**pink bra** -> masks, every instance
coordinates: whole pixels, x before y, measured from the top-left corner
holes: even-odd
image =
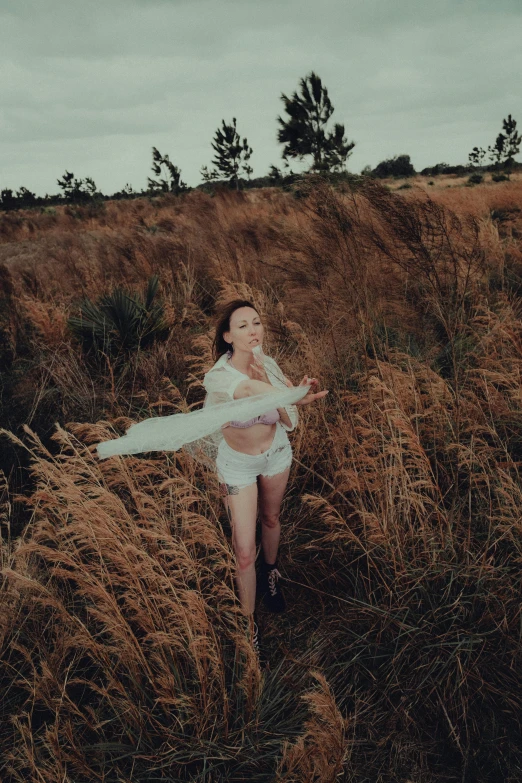
[[[273,409],[267,413],[244,422],[238,421],[230,421],[228,426],[239,428],[247,428],[256,424],[263,424],[270,425],[275,423],[281,418],[277,409]]]

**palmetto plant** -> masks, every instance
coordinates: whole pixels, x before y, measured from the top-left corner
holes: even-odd
[[[165,339],[170,328],[165,318],[164,306],[159,302],[155,301],[160,279],[156,276],[151,276],[142,297],[126,289],[116,287],[112,292],[102,295],[95,304],[87,299],[80,305],[80,316],[70,318],[68,322],[69,328],[79,339],[86,350],[92,350],[114,356],[126,355],[149,346],[157,339]]]

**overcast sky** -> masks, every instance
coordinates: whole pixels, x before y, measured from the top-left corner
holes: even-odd
[[[417,170],[437,162],[464,163],[472,147],[492,144],[510,112],[522,127],[522,0],[225,0],[0,0],[0,188],[26,186],[40,195],[58,192],[56,180],[67,169],[79,177],[92,176],[103,193],[113,193],[129,182],[137,191],[146,186],[153,144],[182,169],[182,176],[191,186],[201,182],[200,167],[212,161],[210,142],[221,120],[236,117],[238,130],[255,150],[250,161],[256,177],[267,174],[270,164],[281,165],[281,146],[276,141],[276,116],[284,111],[280,93],[292,94],[301,79],[314,69],[328,89],[335,110],[331,122],[344,122],[348,138],[357,142],[347,167],[353,172],[397,154],[409,154]]]

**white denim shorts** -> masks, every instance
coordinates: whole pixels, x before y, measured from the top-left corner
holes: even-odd
[[[268,478],[283,472],[290,467],[292,460],[292,449],[285,429],[277,421],[275,434],[271,445],[267,451],[257,455],[251,455],[236,451],[229,446],[223,439],[219,446],[216,461],[219,482],[227,485],[227,490],[227,494],[236,494],[228,489],[240,489],[255,483],[259,475]]]

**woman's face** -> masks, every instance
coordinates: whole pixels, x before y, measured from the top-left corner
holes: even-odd
[[[256,310],[250,307],[241,307],[234,311],[230,318],[230,330],[224,333],[224,338],[227,343],[232,343],[234,352],[240,350],[251,352],[256,345],[262,345],[264,330],[261,320]]]

